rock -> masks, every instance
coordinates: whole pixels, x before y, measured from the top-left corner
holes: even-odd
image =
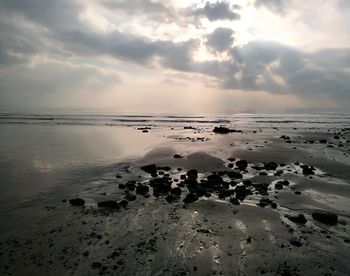
[[[181,195],[182,191],[181,188],[177,187],[176,187],[172,189],[171,189],[170,193],[176,195]]]
[[[197,178],[198,176],[198,171],[194,169],[187,171],[187,176],[190,178]]]
[[[322,223],[329,225],[336,225],[338,222],[338,215],[335,214],[330,212],[321,210],[316,210],[318,211],[314,211],[312,214],[313,219]]]
[[[141,171],[142,170],[150,174],[156,174],[157,172],[157,168],[155,164],[149,164],[151,165],[146,165],[141,167]]]
[[[235,132],[242,133],[242,131],[240,130],[235,130],[224,127],[215,127],[213,130],[214,133],[219,134],[226,134]]]
[[[136,200],[136,195],[129,193],[125,195],[125,199],[128,201],[132,201]]]
[[[251,191],[244,186],[236,186],[234,192],[236,193],[236,197],[240,200],[243,201],[247,195],[251,194]]]
[[[187,194],[183,201],[183,202],[187,204],[190,203],[197,201],[199,198],[196,194],[192,193],[188,193],[190,194]]]
[[[115,201],[111,200],[108,201],[98,202],[97,206],[99,207],[106,208],[114,209],[118,209],[120,208],[119,204]]]
[[[69,202],[71,205],[76,206],[84,206],[85,202],[83,199],[79,198],[73,198],[75,199],[70,199]]]
[[[160,167],[156,167],[157,171],[158,170],[170,171],[171,169],[171,167],[167,166],[164,166]]]
[[[176,199],[176,197],[175,196],[170,194],[171,195],[167,195],[165,198],[168,203],[171,203],[175,201]]]
[[[327,144],[327,140],[323,139],[322,139],[318,141],[320,142],[319,143],[323,144]]]
[[[270,162],[264,165],[264,166],[267,171],[272,170],[276,170],[276,169],[278,166],[279,165],[274,162]]]
[[[248,162],[245,160],[238,160],[237,162],[236,160],[236,165],[239,169],[240,170],[242,171],[246,169],[248,165]]]
[[[234,204],[235,205],[240,205],[240,204],[239,200],[235,197],[231,197],[230,199],[230,203]]]
[[[301,241],[295,238],[294,238],[290,240],[290,244],[297,247],[301,247],[303,245]]]
[[[243,178],[243,175],[241,173],[234,171],[229,171],[227,174],[227,176],[231,178],[232,179],[239,179]]]
[[[125,185],[127,189],[127,190],[131,191],[135,190],[136,181],[128,181]]]
[[[173,155],[173,158],[177,159],[182,158],[182,156],[178,154],[174,154],[176,155]]]
[[[122,176],[120,175],[116,175],[116,178],[122,178]]]
[[[251,186],[253,184],[251,180],[244,180],[243,183],[245,186]]]
[[[210,183],[215,185],[219,185],[223,183],[223,180],[221,176],[220,175],[212,174],[213,175],[209,175],[207,178],[208,182],[210,182]]]
[[[299,216],[287,216],[288,219],[293,222],[299,224],[305,224],[307,221],[304,215],[302,214],[297,215]]]
[[[272,204],[271,202],[271,207],[272,209],[276,209],[277,207],[277,205],[274,201]]]
[[[139,194],[147,194],[149,191],[149,187],[147,185],[141,184],[142,185],[138,185],[136,188],[136,193]]]
[[[128,203],[128,201],[126,200],[121,200],[121,202],[120,200],[118,204],[122,207],[124,208],[127,207]]]
[[[302,165],[300,166],[303,170],[303,174],[306,175],[313,175],[314,173],[315,168],[311,166],[306,165]]]
[[[125,189],[126,188],[125,184],[119,184],[119,189]]]
[[[257,205],[263,208],[267,206],[268,205],[272,204],[272,201],[270,199],[266,198],[262,198],[262,200],[261,198],[258,204],[257,202]]]
[[[283,185],[281,181],[277,182],[275,185],[275,189],[279,190],[283,189]]]

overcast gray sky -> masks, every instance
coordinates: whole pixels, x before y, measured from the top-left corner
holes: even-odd
[[[257,0],[213,1],[175,0],[168,1],[142,0],[0,0],[0,94],[1,106],[20,107],[32,107],[102,108],[123,112],[230,112],[259,111],[263,112],[301,108],[308,109],[350,108],[350,0]]]

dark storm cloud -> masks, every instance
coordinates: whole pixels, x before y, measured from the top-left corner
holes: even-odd
[[[221,52],[225,51],[230,48],[232,44],[234,39],[233,36],[233,32],[231,29],[227,28],[216,28],[211,34],[207,35],[207,41],[206,43],[209,48],[214,50],[215,51]]]
[[[225,1],[217,1],[219,2],[209,3],[211,2],[206,2],[204,7],[203,8],[199,8],[194,11],[193,10],[194,14],[200,17],[206,17],[209,21],[226,20],[236,20],[240,19],[240,15],[232,10],[229,3]]]

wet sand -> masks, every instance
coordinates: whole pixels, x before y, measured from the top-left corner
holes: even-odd
[[[145,152],[132,158],[127,158],[99,169],[88,170],[92,176],[79,180],[73,185],[62,185],[31,196],[24,201],[3,207],[1,214],[0,275],[349,275],[350,229],[350,129],[303,129],[285,128],[244,129],[240,132],[217,134],[212,131],[214,127],[197,127],[193,128],[178,126],[141,128],[120,126],[119,129],[129,129],[128,135],[135,135],[132,142],[138,144],[138,139],[152,139],[157,142],[145,147]],[[69,201],[78,198],[83,201]]]

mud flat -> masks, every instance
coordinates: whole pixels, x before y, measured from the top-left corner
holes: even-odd
[[[223,125],[219,131],[212,126],[161,126],[129,127],[132,143],[137,143],[138,139],[156,139],[157,143],[149,144],[138,155],[105,165],[98,169],[92,168],[79,174],[74,183],[54,187],[32,195],[21,201],[5,204],[1,212],[0,257],[0,275],[348,275],[350,270],[349,258],[350,250],[350,132],[348,128],[317,129],[277,128],[241,128]],[[118,126],[122,131],[127,126]]]

